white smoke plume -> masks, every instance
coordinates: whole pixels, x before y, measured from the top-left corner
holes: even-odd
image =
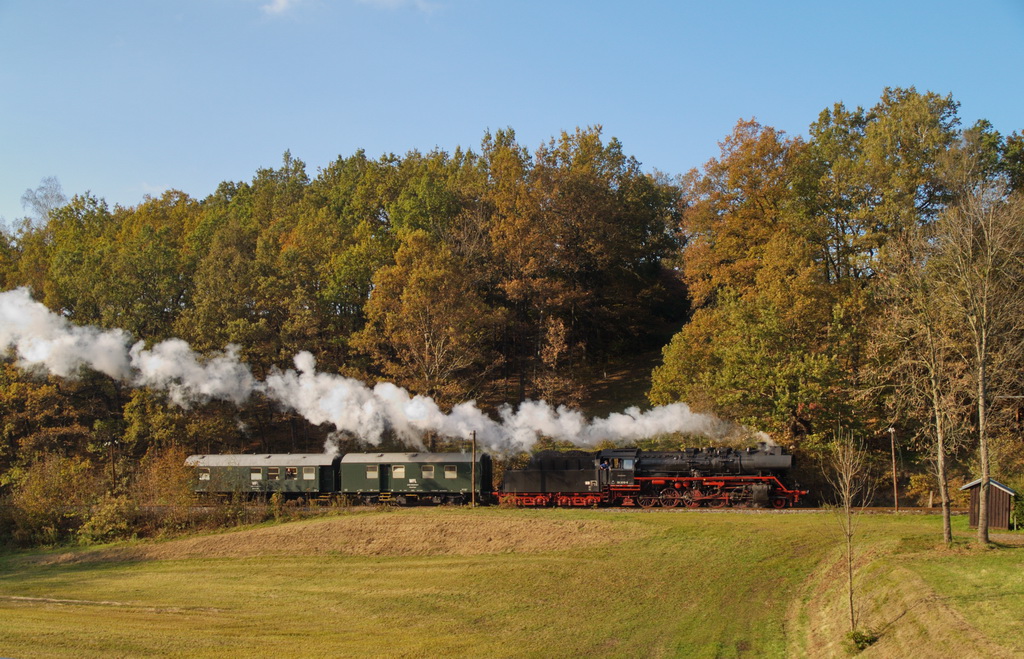
[[[61,377],[73,377],[80,368],[88,367],[126,383],[166,391],[171,401],[182,407],[212,400],[226,400],[240,405],[256,392],[298,413],[314,425],[330,424],[336,431],[352,434],[371,444],[378,445],[389,429],[410,445],[421,447],[423,434],[430,432],[444,437],[467,438],[474,432],[480,445],[499,452],[527,450],[542,436],[586,446],[603,441],[633,440],[668,433],[688,433],[719,439],[744,429],[707,414],[693,413],[684,402],[642,411],[635,407],[590,421],[582,413],[560,406],[556,408],[542,401],[526,401],[517,408],[503,406],[496,421],[471,402],[460,403],[446,414],[430,397],[414,395],[391,383],[380,383],[371,388],[354,379],[316,371],[314,356],[304,351],[294,357],[294,369],[273,372],[264,382],[256,381],[249,367],[239,360],[235,346],[211,358],[202,358],[180,339],[170,339],[147,349],[142,341],[130,345],[130,337],[125,331],[76,326],[32,299],[25,288],[0,293],[0,352],[11,351],[23,368],[41,368]]]

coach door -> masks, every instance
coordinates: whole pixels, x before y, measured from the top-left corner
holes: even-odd
[[[391,489],[391,465],[381,464],[378,467],[379,478],[380,482],[379,487],[379,492],[389,492]]]

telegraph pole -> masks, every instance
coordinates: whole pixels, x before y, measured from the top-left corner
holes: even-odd
[[[471,481],[472,485],[471,490],[471,508],[475,508],[476,502],[476,447],[477,449],[476,440],[476,432],[475,429],[472,433],[472,460]]]
[[[899,512],[899,503],[897,485],[896,457],[895,446],[895,428],[891,426],[888,429],[891,439],[892,468],[893,488],[894,500],[895,508],[895,512]]]

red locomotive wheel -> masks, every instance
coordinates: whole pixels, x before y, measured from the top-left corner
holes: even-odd
[[[704,493],[707,497],[706,502],[709,507],[718,508],[725,507],[728,503],[728,493],[719,487],[715,487]]]
[[[718,495],[708,500],[708,506],[715,508],[719,508],[726,507],[728,503],[728,498],[724,495]]]
[[[651,508],[655,506],[659,501],[658,497],[650,496],[639,496],[638,499],[638,503],[641,508]]]
[[[785,509],[788,505],[788,501],[786,497],[777,496],[773,498],[771,502],[773,508],[778,509]]]
[[[679,491],[671,487],[664,489],[661,493],[660,498],[660,502],[663,507],[670,508],[678,506],[682,501],[682,496]]]

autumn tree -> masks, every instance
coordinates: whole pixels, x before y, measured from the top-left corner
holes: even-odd
[[[88,459],[77,456],[66,456],[56,453],[45,453],[25,466],[7,473],[4,478],[11,491],[9,502],[14,519],[14,540],[20,544],[54,544],[66,540],[88,517],[91,505],[96,501],[100,493],[96,485],[99,481],[93,477],[93,466]]]
[[[367,326],[354,339],[355,344],[368,352],[386,375],[415,392],[432,396],[443,403],[452,403],[465,399],[497,363],[493,350],[494,333],[501,316],[489,309],[473,286],[473,280],[460,261],[444,245],[432,240],[426,232],[419,230],[406,235],[396,255],[396,263],[376,272],[374,292],[366,306]]]
[[[482,146],[482,164],[488,183],[484,199],[492,215],[487,236],[496,257],[493,262],[495,281],[492,296],[509,311],[503,330],[500,349],[505,358],[507,382],[513,377],[518,378],[518,391],[511,396],[522,401],[527,395],[529,366],[535,352],[535,332],[539,300],[544,281],[541,265],[535,254],[543,250],[540,236],[532,229],[538,223],[537,210],[530,184],[531,163],[528,151],[517,142],[514,131],[506,129],[485,136]]]
[[[738,122],[732,133],[720,143],[721,155],[709,161],[702,169],[689,172],[684,179],[684,209],[681,222],[685,253],[684,272],[693,304],[697,308],[714,305],[716,293],[726,288],[743,293],[752,290],[767,248],[772,239],[792,225],[794,207],[790,190],[791,166],[798,151],[803,148],[800,140],[791,140],[779,131],[751,120]]]
[[[840,103],[822,112],[806,140],[792,140],[753,121],[741,122],[722,145],[722,156],[687,175],[682,220],[684,273],[696,310],[690,323],[666,346],[664,364],[654,374],[651,401],[664,402],[691,395],[710,409],[728,414],[740,410],[771,428],[800,435],[820,431],[823,421],[854,424],[877,418],[877,401],[862,395],[866,348],[876,311],[872,288],[881,255],[892,236],[933,221],[954,196],[943,166],[947,152],[958,143],[956,104],[951,98],[909,89],[887,89],[874,108],[849,110]],[[768,383],[788,382],[780,393]],[[777,401],[785,401],[789,411],[778,410]]]
[[[698,407],[791,435],[804,435],[839,412],[842,398],[836,390],[844,378],[837,353],[850,327],[823,270],[817,264],[815,247],[808,238],[807,221],[791,183],[805,145],[752,121],[742,121],[722,144],[722,156],[687,175],[681,226],[685,243],[683,254],[685,278],[695,309],[692,319],[663,350],[663,363],[653,374],[650,399],[658,405],[683,399]]]
[[[520,397],[526,395],[526,376],[544,369],[540,358],[551,327],[563,326],[568,355],[597,357],[611,353],[625,344],[635,346],[656,327],[655,310],[667,298],[662,282],[662,260],[668,256],[673,245],[671,228],[676,194],[674,187],[640,171],[639,163],[625,155],[618,140],[602,141],[600,126],[564,134],[537,149],[532,163],[509,131],[484,140],[484,158],[491,183],[488,200],[493,212],[489,235],[500,277],[498,290],[512,314],[508,354],[521,379]],[[572,363],[567,361],[560,377],[568,377]]]
[[[28,464],[42,454],[58,452],[73,454],[86,454],[92,436],[91,429],[94,418],[76,403],[82,402],[72,394],[77,384],[52,378],[38,378],[26,373],[10,362],[0,362],[0,415],[4,419],[0,430],[0,473],[14,466]]]

